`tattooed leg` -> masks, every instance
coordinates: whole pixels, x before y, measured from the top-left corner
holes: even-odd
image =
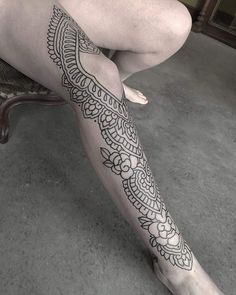
[[[128,112],[126,103],[124,99],[124,93],[120,90],[120,95],[116,96],[111,87],[104,87],[104,82],[99,81],[92,73],[88,71],[82,61],[84,55],[100,56],[99,51],[76,22],[60,8],[54,6],[48,32],[47,43],[49,55],[52,61],[60,68],[62,85],[68,91],[70,99],[78,114],[84,143],[94,167],[118,206],[126,216],[138,229],[154,256],[161,260],[161,264],[176,273],[181,271],[185,274],[193,270],[193,263],[197,264],[192,252],[180,233],[161,197],[139,140],[133,119]],[[173,290],[170,282],[168,287]],[[120,199],[116,200],[118,195]]]
[[[149,233],[149,237],[150,245],[164,258],[174,266],[188,270],[191,270],[193,261],[191,250],[181,236],[168,211],[160,195],[156,184],[137,136],[133,120],[129,115],[125,101],[122,96],[119,98],[115,96],[97,80],[94,76],[87,72],[81,62],[80,56],[82,53],[99,55],[99,51],[87,37],[80,27],[66,14],[59,7],[54,6],[53,13],[48,32],[48,46],[49,54],[54,63],[62,69],[62,84],[67,89],[70,94],[70,98],[75,104],[79,106],[82,112],[83,118],[92,120],[96,123],[104,143],[100,148],[101,157],[104,165],[114,173],[120,180],[127,198],[131,204],[140,214],[138,219],[142,228]]]
[[[161,280],[177,294],[213,294],[211,282],[198,263],[190,249],[182,237],[167,209],[160,195],[138,137],[134,123],[128,112],[118,71],[112,62],[106,59],[73,19],[60,8],[55,5],[52,9],[51,1],[30,1],[10,1],[13,6],[9,11],[9,16],[5,19],[10,21],[6,31],[1,34],[1,40],[7,50],[1,47],[1,55],[8,62],[32,78],[57,92],[72,105],[77,113],[83,141],[88,155],[98,175],[124,216],[135,228],[152,253],[158,260],[158,265],[167,281]],[[200,280],[201,284],[200,288],[197,292],[194,284],[182,286],[183,281],[187,278],[195,283]],[[16,22],[12,22],[13,13],[18,16]],[[32,19],[35,9],[38,13]],[[22,3],[25,10],[21,11]],[[24,26],[25,30],[19,29]],[[17,48],[17,59],[14,59],[16,55]],[[33,26],[28,26],[29,22]]]

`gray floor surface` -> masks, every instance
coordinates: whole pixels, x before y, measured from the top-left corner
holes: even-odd
[[[97,178],[87,159],[80,141],[75,115],[69,105],[53,107],[34,105],[24,105],[13,109],[11,113],[11,138],[8,144],[0,146],[0,294],[9,295],[94,295],[116,295],[125,294],[134,295],[169,294],[168,290],[156,279],[152,271],[148,254],[139,239],[128,224],[124,221]],[[163,197],[176,222],[201,263],[218,285],[229,295],[236,294],[236,216],[236,51],[229,47],[204,35],[192,33],[187,42],[181,50],[166,62],[150,70],[137,74],[130,79],[129,84],[140,89],[149,97],[150,103],[146,106],[129,104],[137,125],[140,137]]]

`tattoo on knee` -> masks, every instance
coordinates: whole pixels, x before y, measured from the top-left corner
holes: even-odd
[[[169,213],[160,195],[159,190],[154,180],[146,158],[138,138],[134,122],[127,110],[126,101],[122,98],[116,97],[97,80],[95,76],[85,70],[81,62],[80,57],[80,53],[93,54],[101,54],[98,49],[74,20],[58,7],[54,6],[52,16],[50,22],[47,36],[48,52],[50,57],[53,61],[62,71],[62,85],[68,90],[71,100],[79,105],[85,119],[92,119],[98,124],[101,134],[108,147],[101,147],[100,150],[104,165],[114,173],[120,176],[125,193],[129,201],[140,213],[139,221],[142,228],[148,232],[150,236],[150,243],[159,253],[163,257],[173,265],[186,270],[191,270],[193,258],[190,248],[184,240]]]

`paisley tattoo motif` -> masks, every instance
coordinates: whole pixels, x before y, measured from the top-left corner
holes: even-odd
[[[51,59],[62,70],[62,85],[68,90],[71,100],[79,106],[85,119],[92,119],[98,124],[101,134],[108,147],[101,147],[100,150],[104,165],[121,178],[124,191],[131,204],[138,210],[141,215],[138,219],[142,228],[150,234],[150,244],[167,260],[173,265],[188,270],[192,270],[192,254],[190,249],[180,234],[167,209],[160,195],[159,190],[155,182],[144,153],[138,138],[134,122],[131,116],[129,115],[124,97],[119,98],[115,96],[98,81],[95,76],[90,73],[83,67],[80,57],[81,54],[92,54],[99,55],[100,51],[87,36],[77,23],[62,10],[54,5],[53,14],[49,26],[47,37],[48,52]]]

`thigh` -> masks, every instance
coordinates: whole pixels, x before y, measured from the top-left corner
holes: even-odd
[[[5,0],[0,0],[0,4],[5,3],[2,7],[4,12],[0,21],[0,57],[8,63],[26,75],[48,88],[61,93],[67,92],[63,86],[65,79],[61,81],[60,77],[65,66],[73,66],[72,71],[77,64],[78,57],[83,69],[88,73],[95,76],[98,81],[102,80],[110,71],[114,71],[115,65],[103,55],[88,37],[86,32],[82,31],[80,24],[76,24],[70,19],[71,15],[64,15],[64,8],[54,0],[46,0],[42,1],[34,0],[12,0],[8,2]],[[59,57],[65,62],[58,67]],[[68,55],[73,55],[69,58],[68,59]],[[92,54],[86,54],[87,51]],[[112,79],[111,73],[109,78]]]
[[[152,42],[154,37],[165,33],[166,29],[166,17],[171,16],[171,11],[176,12],[176,8],[181,4],[176,0],[93,0],[58,0],[62,5],[82,27],[97,46],[103,47],[116,50],[129,50],[142,52],[142,48],[145,42]]]

